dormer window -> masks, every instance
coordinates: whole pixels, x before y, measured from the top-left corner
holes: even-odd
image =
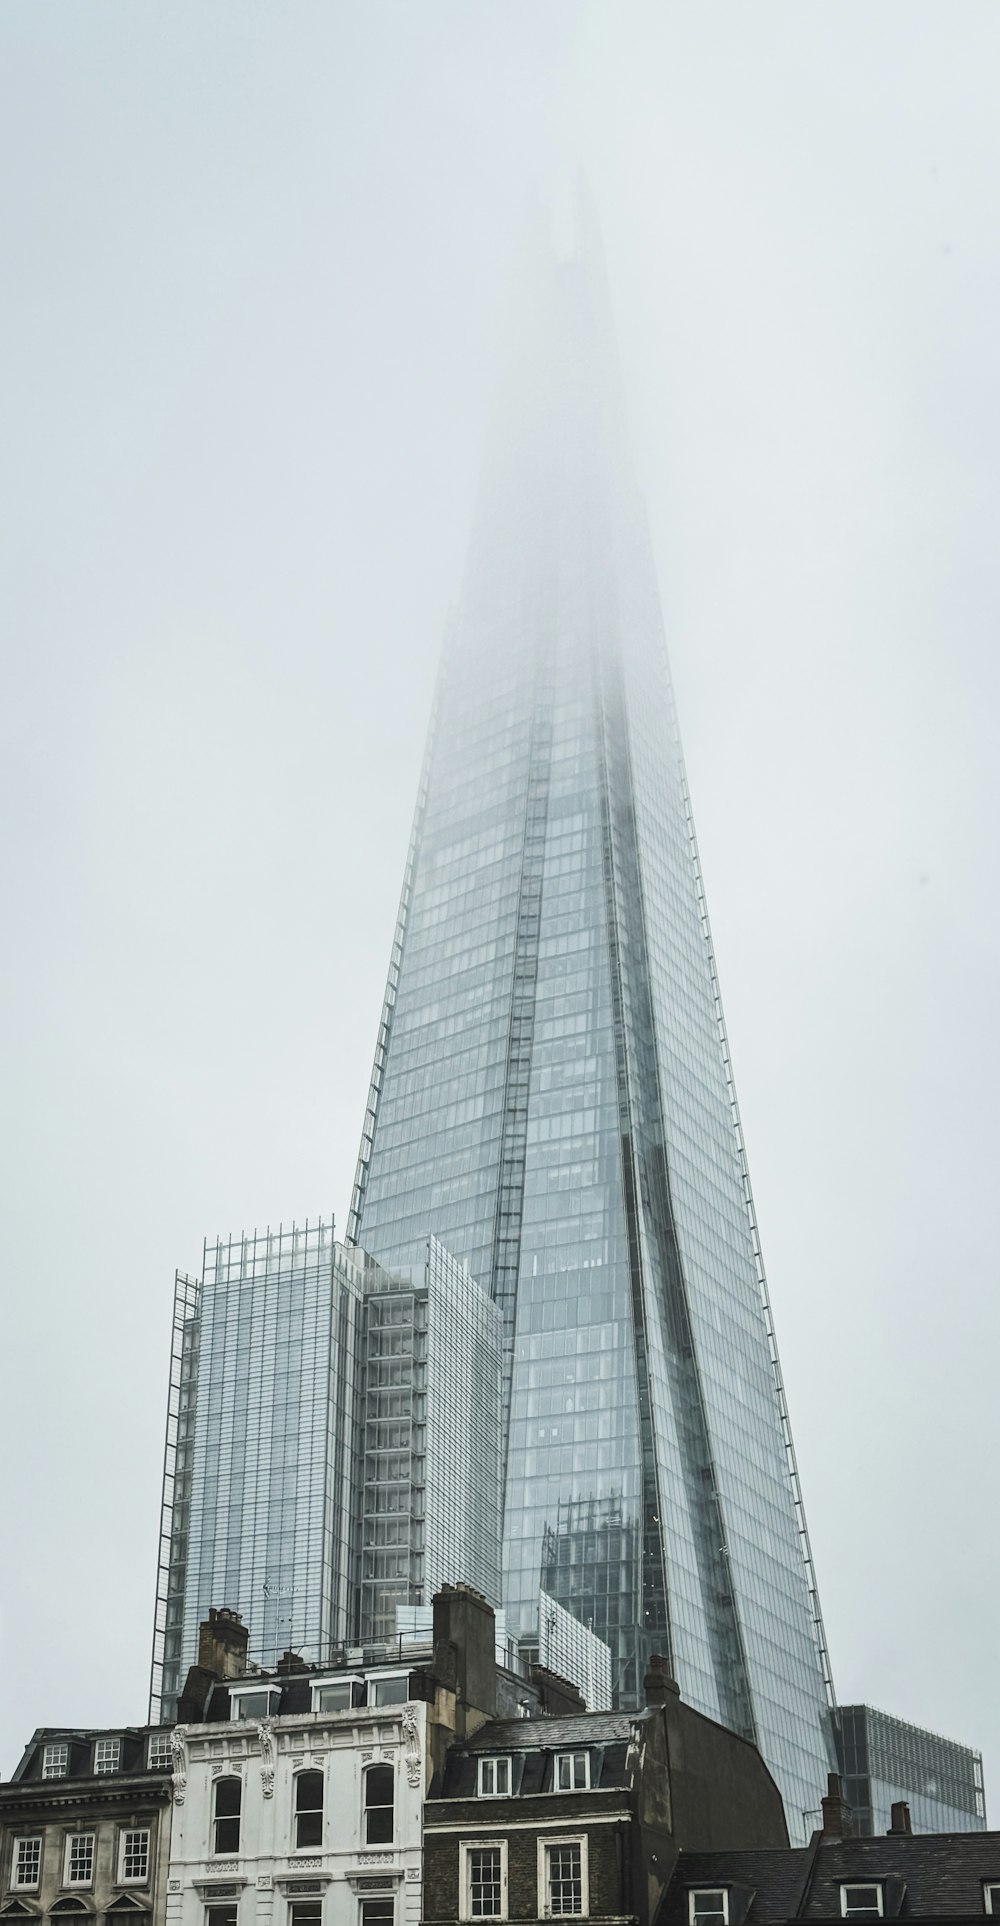
[[[588,1751],[577,1751],[557,1754],[555,1764],[555,1786],[558,1791],[590,1789],[590,1756]]]
[[[842,1884],[840,1888],[840,1902],[841,1918],[881,1918],[884,1912],[883,1891],[882,1883],[868,1883]]]
[[[261,1720],[276,1716],[280,1705],[280,1687],[275,1685],[262,1686],[256,1685],[251,1688],[230,1688],[230,1717],[235,1720]]]
[[[729,1890],[725,1887],[693,1889],[689,1890],[689,1926],[729,1926]]]
[[[51,1779],[67,1776],[69,1760],[69,1744],[60,1742],[44,1745],[42,1762],[42,1779]]]
[[[360,1676],[350,1675],[332,1679],[312,1681],[312,1711],[325,1713],[349,1710],[361,1705],[364,1699],[364,1681]]]
[[[385,1706],[405,1703],[409,1695],[409,1673],[382,1675],[369,1678],[369,1704],[376,1706]]]
[[[94,1773],[98,1775],[115,1772],[119,1769],[121,1745],[120,1738],[96,1740],[94,1751]]]
[[[478,1791],[480,1796],[489,1797],[509,1796],[511,1789],[511,1760],[509,1756],[481,1757],[478,1762]]]

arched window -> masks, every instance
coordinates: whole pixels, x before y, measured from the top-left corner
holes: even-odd
[[[239,1850],[242,1783],[238,1777],[223,1777],[216,1782],[214,1796],[214,1828],[213,1851],[217,1854],[236,1854]]]
[[[391,1765],[375,1765],[367,1768],[364,1777],[364,1796],[365,1840],[368,1845],[379,1845],[392,1843],[393,1828],[394,1773]]]
[[[324,1781],[322,1771],[302,1771],[295,1778],[295,1844],[297,1848],[314,1847],[322,1845]]]

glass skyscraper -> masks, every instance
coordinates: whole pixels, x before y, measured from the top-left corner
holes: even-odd
[[[198,1627],[213,1605],[237,1610],[248,1628],[250,1660],[272,1668],[285,1649],[322,1663],[344,1642],[376,1643],[396,1635],[396,1605],[430,1605],[435,1591],[457,1573],[498,1604],[500,1589],[500,1316],[482,1287],[432,1237],[402,1275],[391,1275],[362,1250],[336,1242],[332,1219],[207,1243],[201,1279],[177,1274],[151,1688],[151,1718],[169,1720],[198,1646]]]
[[[560,260],[540,233],[529,249],[464,583],[445,649],[408,858],[348,1232],[391,1269],[414,1258],[431,1232],[468,1264],[503,1314],[504,1602],[513,1637],[537,1635],[539,1586],[611,1646],[616,1701],[636,1704],[649,1654],[667,1653],[686,1701],[757,1742],[782,1789],[798,1836],[833,1764],[827,1663],[740,1132],[646,525],[630,462],[604,283],[592,236]]]
[[[888,1831],[893,1803],[904,1800],[909,1806],[913,1830],[919,1832],[985,1831],[987,1827],[981,1753],[864,1705],[840,1706],[835,1715],[835,1736],[844,1794],[851,1809],[855,1833],[872,1836]]]

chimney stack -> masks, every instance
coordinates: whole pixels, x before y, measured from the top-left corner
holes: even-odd
[[[679,1697],[680,1689],[678,1683],[671,1675],[667,1658],[659,1654],[653,1654],[650,1658],[644,1681],[644,1698],[647,1707],[663,1706],[670,1695]]]
[[[824,1837],[837,1838],[851,1837],[853,1833],[851,1810],[843,1795],[839,1774],[831,1773],[828,1777],[828,1790],[822,1801],[822,1833]]]
[[[249,1632],[236,1610],[224,1608],[210,1608],[207,1620],[201,1622],[199,1629],[198,1667],[219,1679],[230,1679],[244,1676],[246,1672]]]
[[[909,1807],[907,1802],[901,1801],[891,1804],[891,1820],[887,1836],[913,1833]]]

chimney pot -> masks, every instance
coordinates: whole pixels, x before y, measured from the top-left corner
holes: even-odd
[[[910,1834],[912,1830],[910,1812],[908,1802],[901,1801],[891,1804],[891,1820],[887,1835],[902,1834]]]

